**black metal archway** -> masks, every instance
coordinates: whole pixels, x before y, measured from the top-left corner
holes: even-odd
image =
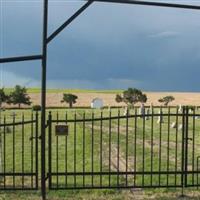
[[[41,94],[41,104],[42,108],[41,121],[41,173],[41,182],[42,198],[46,200],[46,179],[49,177],[46,177],[45,162],[45,131],[47,127],[46,123],[46,119],[45,115],[46,111],[46,82],[47,62],[47,52],[48,54],[47,48],[49,43],[72,22],[84,11],[93,3],[96,2],[113,3],[126,4],[135,5],[152,6],[172,8],[183,9],[200,10],[200,6],[174,3],[165,3],[160,1],[154,2],[156,1],[140,0],[87,0],[83,0],[81,1],[86,3],[79,9],[68,19],[58,28],[51,34],[48,37],[48,0],[43,0],[43,31],[42,50],[40,54],[36,55],[28,55],[16,57],[0,58],[0,63],[4,63],[24,61],[41,60],[42,67]]]

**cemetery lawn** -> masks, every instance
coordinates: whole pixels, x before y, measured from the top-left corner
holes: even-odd
[[[49,199],[55,200],[60,199],[139,199],[142,195],[142,199],[177,199],[177,198],[181,191],[173,189],[165,190],[158,189],[156,190],[143,190],[132,192],[125,190],[105,190],[101,191],[95,190],[78,191],[80,190],[68,191],[51,191],[48,193]],[[175,149],[171,147],[167,156],[168,127],[168,121],[173,122],[177,120],[180,124],[182,119],[174,117],[169,118],[165,117],[162,132],[162,141],[165,145],[162,146],[162,156],[163,160],[161,168],[165,171],[168,166],[173,171],[176,163],[178,170],[181,166],[181,130],[178,134],[178,138],[175,137],[176,129],[170,129],[170,147],[174,146],[174,141],[177,141],[178,146],[177,153],[177,161],[173,157]],[[65,157],[66,140],[61,137],[55,136],[54,127],[54,123],[52,130],[52,171],[56,172],[57,166],[59,171],[64,172],[66,168]],[[136,152],[137,161],[136,170],[142,170],[142,160],[145,156],[145,170],[149,171],[151,164],[151,151],[149,143],[152,137],[151,126],[153,121],[149,120],[145,122],[145,154],[142,150],[142,145],[137,145],[137,154]],[[110,125],[108,120],[103,122],[104,162],[104,171],[108,170],[108,133],[108,128],[111,124],[112,144],[112,149],[116,148],[117,140],[116,132],[117,120],[112,120]],[[22,126],[15,127],[15,172],[21,172],[22,154],[21,150],[22,146]],[[25,125],[24,156],[25,171],[29,171],[31,167],[31,147],[33,144],[33,150],[35,147],[34,142],[30,143],[31,129],[30,125]],[[83,145],[82,135],[83,137],[82,123],[77,123],[76,144],[76,167],[77,171],[81,171],[83,167],[82,155]],[[73,171],[74,167],[74,123],[69,124],[70,130],[67,143],[68,160],[67,165],[68,171]],[[13,121],[11,116],[14,111],[16,115],[15,121],[21,121],[23,114],[25,121],[31,119],[32,111],[28,109],[24,110],[17,109],[15,110],[7,110],[1,114],[1,122],[6,117],[7,123]],[[9,199],[40,199],[40,192],[0,192],[0,198]],[[85,141],[87,145],[85,147],[85,169],[89,171],[91,170],[91,123],[86,123],[86,134]],[[6,136],[6,162],[7,170],[12,172],[13,168],[13,134],[9,132]],[[120,127],[123,127],[120,131],[120,149],[122,159],[125,159],[126,143],[126,133],[124,129],[126,127],[127,123],[126,119],[120,119]],[[92,109],[69,109],[67,112],[67,119],[74,119],[75,113],[78,120],[79,119],[83,118],[84,111],[87,119],[92,117]],[[134,139],[134,132],[132,128],[134,123],[135,123],[134,118],[130,118],[128,126],[129,127],[128,134],[128,155],[131,159],[134,155],[134,147],[133,143]],[[94,160],[99,161],[100,136],[99,125],[100,125],[98,121],[94,123]],[[154,121],[153,126],[154,130],[153,135],[153,140],[156,147],[159,143],[160,127],[156,122],[158,117],[154,117]],[[137,143],[139,144],[143,142],[143,131],[144,120],[138,118]],[[66,115],[66,109],[55,109],[51,111],[53,118],[65,119]],[[200,125],[199,121],[196,121],[195,128],[195,147],[200,145]],[[187,192],[191,199],[198,199],[199,193],[194,189]],[[189,136],[191,137],[194,132],[192,128],[193,120],[191,117],[189,128]],[[158,156],[154,156],[154,169],[158,171]],[[61,187],[65,184],[65,177],[59,179],[58,185]],[[111,109],[111,116],[117,116],[118,112],[118,109]],[[98,171],[100,167],[100,163],[95,161],[94,170]],[[108,109],[104,109],[103,114],[104,117],[108,117],[110,114]],[[200,155],[200,148],[195,148],[195,161],[196,163],[196,156]],[[73,177],[68,177],[68,185],[73,185],[74,181]],[[94,110],[94,117],[100,117],[101,112],[98,110]],[[77,185],[82,185],[82,177],[77,178]],[[116,177],[111,177],[111,184],[116,184]],[[136,184],[141,184],[142,180],[140,176],[136,180]],[[151,176],[145,176],[145,182],[150,182]],[[161,183],[166,183],[166,178],[164,175],[161,179]],[[55,176],[52,180],[53,185],[58,184]],[[40,171],[40,141],[39,143],[39,173]],[[174,177],[169,177],[169,183],[174,183]],[[190,166],[192,162],[192,157],[189,156],[188,162]],[[90,184],[91,179],[86,177],[86,183]],[[16,185],[21,183],[21,179],[16,179]],[[169,112],[176,113],[176,109],[172,108]],[[107,178],[103,178],[103,183],[107,184]],[[155,148],[153,153],[158,154],[158,149]],[[96,183],[100,180],[97,176],[94,181]],[[130,162],[130,168],[134,167],[134,163]],[[124,111],[122,108],[119,113],[123,115]],[[156,182],[158,177],[153,177],[153,181]],[[124,181],[123,176],[120,180],[122,184]],[[168,108],[162,111],[168,113]],[[129,114],[135,114],[134,109]],[[7,180],[11,185],[13,180]],[[115,156],[114,152],[111,152],[111,156]],[[47,132],[47,145],[48,143],[48,130]],[[166,157],[169,156],[169,161],[168,163]],[[192,176],[187,180],[192,181]],[[155,113],[158,113],[158,109],[155,109]],[[47,117],[50,110],[47,110]],[[192,150],[191,147],[189,150],[190,154]],[[58,154],[56,148],[59,147]],[[27,185],[31,182],[27,180]],[[177,182],[181,181],[178,177]],[[58,164],[56,161],[58,155]],[[115,171],[117,169],[111,169]],[[131,176],[129,180],[131,182]]]
[[[47,200],[151,200],[149,199],[156,200],[178,200],[176,199],[185,200],[199,200],[200,198],[200,193],[196,190],[185,190],[185,197],[181,199],[181,191],[179,190],[173,190],[167,189],[169,190],[154,189],[156,190],[143,190],[137,191],[123,190],[119,191],[115,190],[116,191],[110,190],[104,190],[96,191],[98,190],[87,191],[89,190],[83,191],[47,191]],[[41,196],[40,191],[36,192],[26,191],[21,192],[19,191],[15,192],[13,191],[7,192],[0,192],[0,199],[5,200],[41,200]]]

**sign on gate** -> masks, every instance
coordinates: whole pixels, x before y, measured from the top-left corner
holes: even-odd
[[[57,125],[56,124],[55,129],[56,136],[67,136],[68,134],[68,125]]]

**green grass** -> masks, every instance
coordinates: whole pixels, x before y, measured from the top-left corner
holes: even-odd
[[[122,93],[123,90],[98,90],[82,89],[47,89],[47,93],[103,93],[107,94],[108,93],[113,94]],[[39,88],[27,88],[28,93],[40,93],[41,91],[41,89]],[[13,88],[5,88],[5,92],[8,93],[12,92],[15,89]]]
[[[158,117],[154,117],[154,124],[151,119],[147,121],[140,118],[130,118],[129,120],[123,119],[120,120],[120,140],[119,144],[120,154],[120,162],[128,161],[128,166],[129,170],[143,171],[151,171],[151,165],[153,160],[153,171],[181,170],[182,142],[182,131],[174,129],[168,127],[168,119],[171,125],[172,121],[182,122],[182,117],[165,117],[162,126],[162,134],[160,134],[160,124],[156,123]],[[52,141],[51,145],[52,151],[52,172],[66,172],[64,171],[72,172],[75,170],[79,172],[87,171],[91,173],[92,167],[94,171],[99,172],[101,167],[100,157],[101,155],[101,140],[100,121],[95,121],[93,125],[94,129],[92,138],[91,122],[85,123],[85,149],[83,143],[83,122],[69,123],[69,133],[68,137],[62,136],[59,137],[55,136],[55,122],[52,127]],[[24,126],[20,125],[15,127],[15,135],[12,134],[13,129],[3,137],[1,137],[3,144],[5,140],[6,164],[6,172],[23,172],[30,172],[31,167],[35,172],[35,140],[29,141],[30,137],[35,135],[35,127],[28,124]],[[117,127],[119,122],[116,118],[112,120],[104,120],[102,123],[102,171],[109,171],[109,149],[111,157],[111,171],[117,172],[116,163],[116,148],[118,145],[118,132]],[[91,186],[92,179],[95,186],[99,186],[101,178],[103,185],[108,185],[110,180],[110,185],[117,186],[118,175],[107,176],[107,175],[102,176],[97,175],[93,177],[89,175],[87,176],[76,176],[60,177],[52,176],[52,186],[66,187],[82,186],[84,181],[86,186]],[[54,192],[52,191],[48,194],[55,200],[57,196],[61,198],[68,194],[69,199],[81,199],[81,195],[85,198],[89,195],[93,199],[107,199],[107,194],[109,199],[124,199],[125,195],[129,200],[132,197],[130,192],[125,193],[117,190],[105,190],[101,192],[96,190],[92,191],[77,191],[74,193],[71,191]],[[199,147],[200,143],[200,123],[198,119],[194,121],[193,117],[189,117],[189,137],[194,139],[188,143],[188,170],[197,170],[197,163],[196,158],[200,155],[200,151]],[[160,175],[144,175],[146,176],[138,175],[135,178],[132,174],[127,176],[129,186],[135,181],[136,185],[140,186],[143,184],[148,185],[152,182],[153,186],[157,184],[159,180],[161,185],[171,184],[175,184],[175,175]],[[59,109],[57,110],[52,110],[53,119],[65,119],[67,114],[67,119],[82,119],[84,112],[86,118],[92,118],[92,109]],[[31,186],[31,182],[36,180],[25,176],[23,180],[21,177],[12,178],[6,177],[6,184],[12,186],[14,182],[17,186],[21,187],[23,182],[27,185]],[[16,116],[15,121],[21,121],[23,114],[25,120],[31,119],[32,110],[15,110]],[[8,110],[2,113],[2,122],[5,115],[7,124],[13,121],[12,116],[13,110]],[[196,184],[197,179],[196,175],[188,175],[188,184]],[[126,177],[120,174],[118,183],[122,186],[126,184]],[[93,110],[94,117],[100,117],[102,111],[98,110]],[[103,117],[108,117],[110,113],[108,109],[103,109]],[[112,108],[111,116],[117,116],[118,110]],[[180,184],[181,176],[177,174],[176,184]],[[176,113],[176,108],[171,108],[170,113]],[[144,199],[149,195],[145,196],[150,190],[146,190],[144,195]],[[177,195],[173,189],[171,197]],[[137,123],[137,131],[135,136],[135,123]],[[123,115],[124,110],[122,108],[119,115]],[[33,197],[37,200],[37,194],[33,193]],[[24,129],[24,140],[22,143],[22,135]],[[47,138],[47,147],[48,145],[48,129],[46,134]],[[135,110],[131,110],[129,114],[134,114]],[[3,193],[7,198],[10,193]],[[23,198],[24,193],[17,193]],[[156,194],[160,197],[160,189]],[[169,199],[167,195],[161,199]],[[167,108],[162,111],[167,114]],[[13,160],[15,163],[15,169],[13,169]],[[153,146],[150,145],[153,137]],[[40,157],[40,144],[39,146],[39,159]],[[83,156],[85,156],[85,162],[83,162]],[[24,162],[24,168],[22,168],[22,162]],[[15,153],[13,158],[13,147]],[[123,166],[120,171],[125,170]],[[194,133],[193,125],[196,128]],[[33,153],[33,160],[30,158]],[[155,109],[156,114],[159,109]],[[160,140],[162,144],[160,149]],[[0,185],[3,186],[3,180]],[[162,163],[159,164],[160,158]],[[15,196],[12,192],[10,195]],[[94,148],[92,152],[92,144]],[[161,157],[159,153],[161,149]],[[155,195],[153,191],[151,195]],[[145,124],[145,129],[142,128]],[[125,128],[128,127],[128,132]],[[195,133],[195,138],[192,137]],[[109,133],[109,126],[111,131]],[[136,164],[134,162],[136,157]],[[92,159],[94,160],[93,166]]]
[[[175,200],[179,199],[182,200],[199,200],[200,198],[200,192],[196,190],[194,190],[188,189],[184,191],[185,197],[181,199],[181,194],[182,194],[181,190],[160,189],[156,189],[154,190],[137,190],[133,191],[127,190],[96,190],[88,191],[90,190],[78,191],[47,191],[47,199],[50,200],[139,200],[139,199],[143,200],[147,200],[151,199],[156,200]],[[41,195],[39,191],[37,192],[26,191],[20,192],[8,191],[10,192],[0,192],[0,199],[5,200],[41,200]]]

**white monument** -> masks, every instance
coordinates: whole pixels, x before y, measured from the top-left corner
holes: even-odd
[[[92,100],[91,104],[91,108],[99,109],[103,107],[103,100],[99,98],[96,98]]]

